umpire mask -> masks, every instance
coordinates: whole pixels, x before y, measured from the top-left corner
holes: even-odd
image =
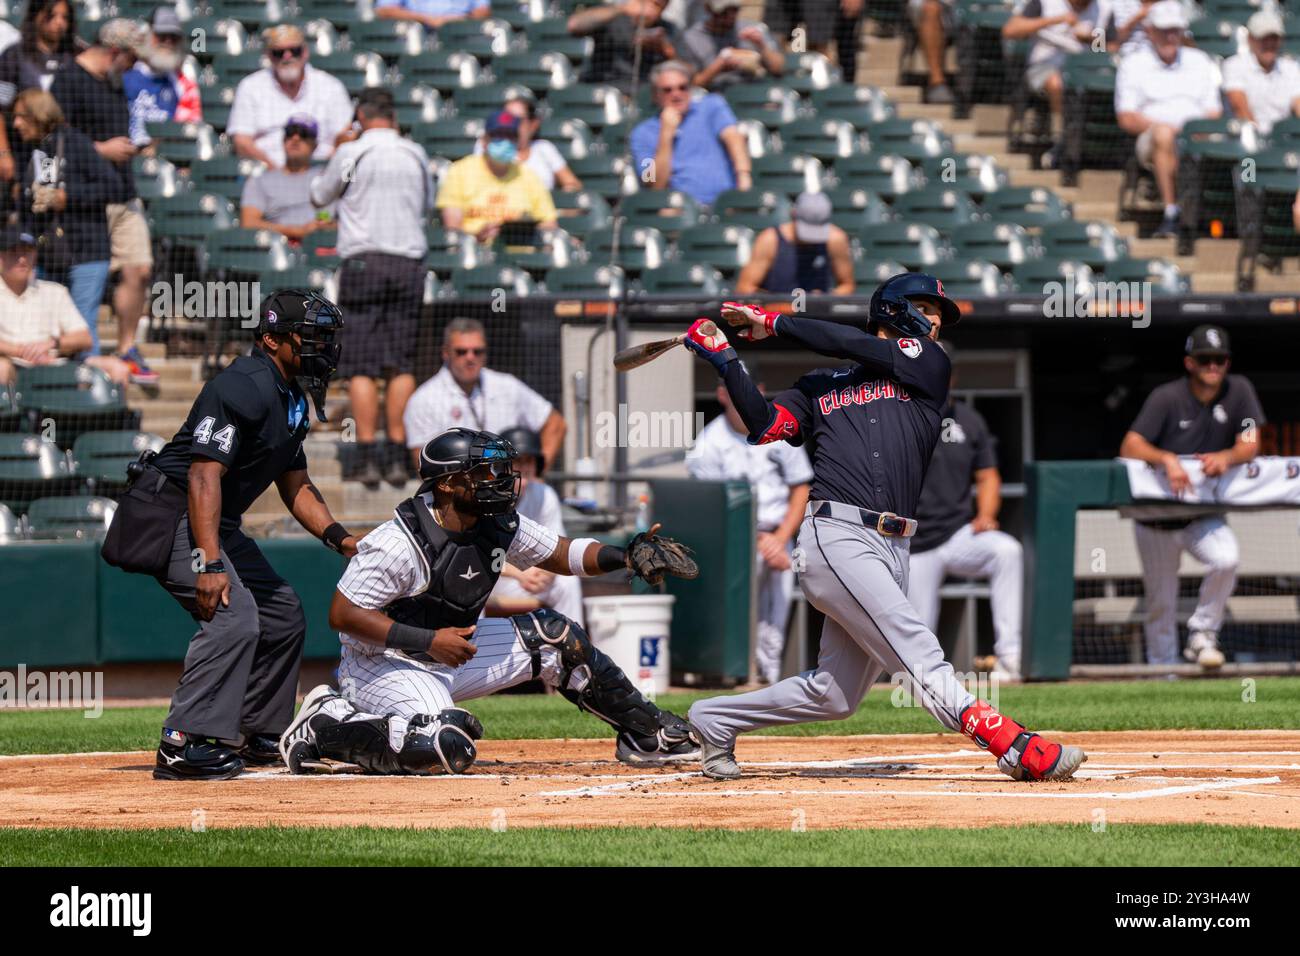
[[[284,334],[295,333],[294,350],[301,364],[297,380],[305,393],[311,397],[319,421],[325,422],[325,396],[328,385],[337,368],[342,353],[338,335],[344,324],[340,308],[323,296],[310,290],[292,289],[276,293],[265,301],[259,326],[259,335],[267,333]]]

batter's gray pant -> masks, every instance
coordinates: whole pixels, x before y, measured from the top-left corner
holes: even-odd
[[[276,573],[255,543],[240,530],[227,535],[221,540],[221,555],[230,580],[229,606],[219,604],[211,621],[202,621],[197,614],[194,546],[187,515],[182,515],[176,530],[168,572],[159,582],[200,624],[187,652],[184,668],[164,726],[198,736],[235,740],[242,735],[261,734],[279,736],[292,720],[306,626],[301,602],[291,586]]]
[[[809,601],[826,615],[817,668],[757,691],[699,701],[691,707],[687,717],[708,742],[725,747],[738,734],[768,726],[846,718],[854,713],[872,684],[885,672],[896,675],[918,703],[949,729],[960,730],[960,714],[976,699],[955,677],[939,643],[905,595],[908,572],[908,540],[885,537],[861,525],[837,519],[806,517],[800,530],[795,567],[804,566],[798,580]]]

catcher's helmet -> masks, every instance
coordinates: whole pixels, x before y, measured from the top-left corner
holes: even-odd
[[[303,289],[287,289],[274,293],[262,302],[256,335],[297,333],[301,342],[298,354],[301,361],[300,381],[313,400],[319,420],[325,422],[324,397],[329,381],[337,369],[342,349],[337,337],[344,324],[341,311],[333,302],[316,292]]]
[[[490,477],[474,479],[471,483],[471,492],[475,505],[474,512],[481,515],[503,514],[514,509],[520,491],[520,476],[513,466],[516,451],[509,442],[494,433],[457,427],[444,432],[427,443],[420,452],[419,473],[423,481],[419,489],[420,494],[433,490],[438,480],[444,476],[471,471],[483,465],[489,466]]]
[[[540,435],[532,430],[522,427],[517,427],[503,432],[501,436],[513,447],[516,456],[533,456],[536,460],[538,473],[544,471],[546,462],[540,442]]]
[[[932,322],[909,301],[912,297],[925,296],[938,300],[943,326],[953,326],[960,320],[961,314],[957,304],[946,296],[941,282],[933,276],[922,273],[904,273],[893,276],[879,285],[873,294],[869,307],[868,331],[873,335],[881,324],[903,335],[926,337],[932,326]]]

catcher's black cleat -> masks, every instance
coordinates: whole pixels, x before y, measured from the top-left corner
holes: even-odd
[[[278,737],[258,734],[249,736],[241,747],[236,751],[237,755],[248,765],[262,766],[281,763],[281,757],[278,746]]]
[[[163,739],[157,752],[153,778],[161,780],[225,780],[239,775],[246,768],[242,759],[230,748],[214,740],[194,736],[165,728]]]
[[[632,765],[660,765],[699,760],[701,756],[700,746],[689,734],[679,735],[667,728],[652,736],[638,736],[628,732],[618,733],[616,748],[616,757],[619,761]]]

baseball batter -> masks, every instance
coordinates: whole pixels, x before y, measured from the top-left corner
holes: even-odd
[[[492,433],[453,427],[421,450],[419,492],[397,506],[395,516],[362,539],[334,593],[329,622],[341,632],[340,695],[323,685],[311,691],[278,745],[292,773],[329,768],[324,759],[354,764],[371,773],[462,773],[473,763],[483,727],[470,713],[453,705],[539,677],[579,707],[618,730],[616,756],[625,762],[654,764],[696,758],[700,752],[684,721],[647,701],[577,623],[547,608],[509,618],[479,618],[506,561],[523,570],[537,565],[557,574],[589,576],[627,569],[655,584],[666,574],[694,578],[699,570],[677,543],[651,532],[636,535],[626,551],[588,538],[570,540],[516,513],[520,475],[513,469],[514,448]]]
[[[925,472],[938,439],[949,389],[950,361],[936,343],[940,326],[957,322],[961,314],[935,278],[921,274],[901,274],[886,281],[873,293],[866,330],[803,317],[768,313],[752,305],[725,303],[722,316],[753,340],[774,336],[850,364],[815,370],[769,400],[754,386],[722,333],[697,320],[684,343],[716,367],[748,428],[751,443],[814,441],[811,498],[798,540],[801,587],[808,599],[826,615],[817,668],[753,692],[698,701],[687,716],[700,741],[704,774],[715,779],[734,779],[742,774],[733,754],[736,735],[767,726],[844,718],[853,714],[872,684],[888,670],[945,727],[965,734],[994,755],[1000,770],[1017,780],[1066,779],[1087,759],[1082,749],[1049,741],[975,698],[955,678],[938,641],[907,598],[909,540],[916,532],[915,510]]]

